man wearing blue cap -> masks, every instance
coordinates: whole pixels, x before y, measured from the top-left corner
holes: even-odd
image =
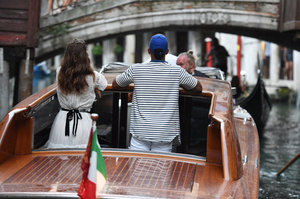
[[[130,132],[132,136],[130,145],[130,149],[134,150],[157,151],[171,152],[172,148],[173,142],[178,141],[180,142],[180,135],[179,112],[178,103],[179,93],[178,88],[181,87],[185,89],[200,92],[202,91],[202,87],[199,81],[179,66],[172,66],[165,61],[165,57],[169,50],[167,38],[161,34],[155,34],[150,40],[148,52],[151,57],[151,63],[135,64],[131,66],[124,72],[116,77],[113,82],[113,87],[119,89],[126,87],[131,83],[134,83],[134,87],[131,113]]]

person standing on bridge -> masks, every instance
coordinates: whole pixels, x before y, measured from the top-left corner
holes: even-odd
[[[205,60],[208,61],[210,56],[212,57],[212,63],[213,67],[214,67],[218,68],[224,72],[225,78],[226,80],[227,76],[227,57],[229,57],[229,53],[227,51],[224,46],[220,45],[218,39],[214,37],[212,40],[212,47],[206,56]]]
[[[49,139],[45,146],[48,148],[86,148],[88,142],[90,130],[92,126],[92,120],[90,115],[90,111],[93,103],[96,97],[95,91],[100,95],[100,90],[103,91],[107,86],[107,81],[104,76],[96,71],[94,71],[90,64],[85,42],[82,40],[75,39],[67,45],[66,50],[61,65],[57,70],[57,96],[61,108],[56,117],[52,126]]]
[[[198,92],[202,92],[202,87],[199,81],[189,74],[181,67],[168,64],[165,60],[165,56],[169,51],[167,38],[161,34],[155,34],[150,41],[148,51],[151,57],[151,61],[148,63],[135,64],[130,66],[126,71],[114,79],[112,86],[117,89],[123,89],[130,84],[134,82],[133,100],[132,104],[131,117],[130,132],[132,136],[129,149],[135,150],[158,151],[171,152],[172,150],[172,146],[175,141],[180,141],[180,129],[178,104],[179,92],[178,90],[180,86],[187,90]]]

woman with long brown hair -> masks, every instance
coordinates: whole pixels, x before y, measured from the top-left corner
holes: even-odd
[[[50,136],[46,146],[48,148],[85,148],[88,142],[89,135],[92,124],[90,113],[93,103],[96,97],[95,91],[105,89],[107,85],[107,81],[104,76],[96,71],[94,71],[90,64],[85,42],[82,40],[75,39],[68,44],[63,58],[61,63],[61,67],[58,67],[57,72],[57,94],[59,103],[61,108],[55,119],[51,129]]]

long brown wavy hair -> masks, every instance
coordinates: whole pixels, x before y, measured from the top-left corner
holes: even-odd
[[[88,75],[93,75],[93,78],[95,78],[94,74],[93,69],[90,65],[90,60],[88,56],[85,42],[83,40],[73,39],[67,46],[64,56],[61,63],[61,68],[58,75],[58,86],[62,92],[66,94],[73,93],[81,93],[88,85],[85,77]]]

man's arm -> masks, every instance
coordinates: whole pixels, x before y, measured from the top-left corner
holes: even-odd
[[[186,94],[188,94],[196,96],[202,93],[202,86],[200,82],[199,81],[198,79],[197,82],[196,86],[192,89],[187,89],[183,87],[182,87],[185,91]]]
[[[199,80],[188,73],[185,69],[181,68],[180,69],[180,81],[179,83],[182,88],[187,91],[196,92],[202,92],[202,86]],[[195,84],[196,82],[196,86]]]
[[[129,90],[130,88],[129,84],[133,83],[133,66],[131,66],[121,74],[115,77],[112,83],[112,87],[115,89],[120,90]]]
[[[119,86],[116,80],[116,78],[115,78],[112,83],[112,85],[113,89],[120,90],[129,90],[130,88],[130,86],[129,85],[124,87]]]
[[[196,86],[190,91],[197,92],[201,93],[202,91],[202,86],[199,80],[198,79]]]
[[[119,88],[121,87],[117,84],[116,79],[115,77],[112,83],[112,86],[114,89]]]

